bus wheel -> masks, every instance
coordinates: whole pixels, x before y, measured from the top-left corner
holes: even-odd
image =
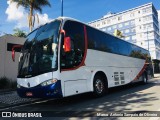
[[[148,82],[147,74],[144,73],[142,77],[143,81],[142,80],[143,84],[147,84]]]
[[[94,89],[94,93],[93,91],[95,97],[99,97],[103,96],[106,92],[106,88],[104,80],[101,76],[97,75],[96,75],[94,79],[93,85]]]

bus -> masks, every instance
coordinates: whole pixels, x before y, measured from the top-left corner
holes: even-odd
[[[52,21],[41,26],[33,31],[28,35],[20,53],[19,62],[17,81],[17,92],[20,97],[27,98],[57,98],[70,96],[88,92],[92,92],[97,97],[103,96],[107,92],[109,88],[124,85],[131,83],[140,81],[146,84],[153,75],[153,71],[151,59],[150,55],[148,51],[140,47],[107,33],[76,20],[71,18],[65,17],[60,17]],[[14,51],[17,46],[12,48],[12,58],[14,59],[15,52]]]

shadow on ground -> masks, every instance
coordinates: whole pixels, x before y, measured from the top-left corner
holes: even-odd
[[[149,105],[149,101],[152,101],[152,104],[153,102],[158,100],[158,98],[152,96],[156,93],[152,92],[143,92],[141,91],[149,89],[155,86],[160,86],[160,84],[154,83],[148,83],[150,84],[142,85],[134,84],[113,88],[109,89],[109,93],[103,97],[99,98],[93,98],[92,94],[90,93],[83,94],[65,98],[61,99],[51,100],[46,102],[35,104],[31,106],[27,106],[26,105],[24,109],[15,108],[14,110],[20,111],[25,109],[26,110],[30,112],[37,111],[41,112],[42,111],[47,111],[49,115],[61,117],[61,116],[66,117],[77,116],[81,116],[79,119],[82,117],[92,116],[96,116],[97,115],[97,111],[106,112],[115,112],[132,111],[133,107],[138,109],[140,107],[152,106],[151,102]],[[126,107],[126,106],[130,106],[131,107]],[[52,111],[53,112],[50,112],[48,111]],[[112,118],[115,119],[117,118]]]

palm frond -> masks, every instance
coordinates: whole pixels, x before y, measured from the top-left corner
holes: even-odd
[[[35,0],[34,3],[39,6],[47,6],[51,7],[51,5],[48,0]]]
[[[36,14],[38,26],[39,26],[39,18],[38,14]]]
[[[32,27],[34,26],[35,18],[37,15],[37,20],[39,24],[39,19],[37,14],[35,17],[35,14],[33,19],[33,15],[35,12],[33,11],[37,11],[41,13],[42,13],[42,7],[47,6],[51,7],[51,3],[50,5],[49,0],[9,0],[12,2],[16,2],[17,4],[17,9],[19,6],[23,6],[25,9],[29,10],[28,13],[29,11],[28,18],[28,22],[30,30],[32,31]]]
[[[33,6],[34,10],[39,11],[41,13],[42,13],[42,9],[41,6],[40,6],[34,4]]]
[[[23,6],[25,8],[29,8],[29,1],[27,0],[11,0],[11,2],[13,2],[17,3],[17,9],[19,6]]]

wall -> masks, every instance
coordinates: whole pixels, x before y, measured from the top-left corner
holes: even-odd
[[[15,55],[15,62],[12,61],[12,52],[7,50],[8,45],[7,47],[7,45],[8,43],[17,44],[23,45],[25,40],[24,38],[15,37],[10,35],[5,35],[7,36],[2,37],[0,41],[0,49],[2,49],[0,53],[0,58],[3,57],[3,61],[0,62],[0,77],[6,76],[4,77],[6,77],[13,80],[16,80],[18,71],[18,65],[20,52],[16,52]],[[2,65],[3,69],[1,67]]]
[[[0,37],[0,77],[4,76],[4,71],[5,67],[4,63],[5,59],[5,39],[1,39]]]

